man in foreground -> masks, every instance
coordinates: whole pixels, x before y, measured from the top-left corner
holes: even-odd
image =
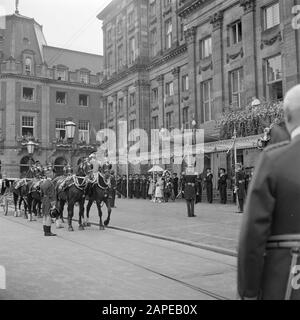
[[[297,283],[297,267],[300,263],[299,259],[300,223],[300,106],[300,84],[290,90],[287,94],[284,101],[284,109],[286,126],[291,136],[291,141],[283,142],[270,146],[262,152],[250,186],[240,238],[238,258],[238,293],[242,299],[256,299],[271,300],[291,299],[300,300],[299,280]]]

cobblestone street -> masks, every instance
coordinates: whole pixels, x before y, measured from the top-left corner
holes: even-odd
[[[231,250],[236,251],[242,215],[236,213],[237,207],[233,205],[228,205],[200,203],[195,206],[196,218],[187,218],[186,205],[184,201],[180,200],[175,202],[163,203],[154,203],[148,200],[137,200],[117,199],[116,204],[117,208],[113,209],[111,220],[111,226],[134,230],[166,237],[174,238]],[[97,210],[95,205],[93,205],[90,217],[90,221],[95,222],[99,222]],[[107,212],[104,205],[103,211],[105,217]]]

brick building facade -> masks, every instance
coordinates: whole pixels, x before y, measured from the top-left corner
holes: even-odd
[[[135,128],[142,128],[146,130],[164,128],[191,128],[194,119],[198,128],[205,128],[205,141],[210,143],[219,139],[215,121],[230,107],[243,108],[255,97],[263,101],[280,100],[288,89],[300,82],[300,31],[292,27],[292,22],[295,17],[291,9],[300,2],[292,0],[224,0],[114,0],[97,16],[103,22],[104,44],[104,80],[101,85],[103,92],[106,126],[117,130],[119,120],[128,119],[128,130]],[[205,166],[212,166],[215,170],[227,163],[223,148],[221,155],[218,150],[218,141],[214,148],[210,148],[206,156]],[[239,151],[239,157],[245,164],[252,165],[257,153],[253,139],[248,139],[248,146]]]
[[[43,164],[47,162],[55,164],[57,169],[61,172],[63,166],[67,161],[75,165],[80,157],[87,156],[96,146],[96,133],[103,125],[103,113],[101,109],[101,94],[99,88],[99,84],[101,80],[102,56],[79,52],[48,46],[45,40],[41,26],[33,19],[22,16],[18,12],[5,17],[5,28],[0,29],[0,149],[1,170],[11,177],[20,177],[27,171],[30,158],[27,152],[26,145],[27,141],[32,140],[37,144],[31,160],[38,160]],[[66,141],[64,124],[68,119],[76,123],[75,144],[71,152],[70,146]]]

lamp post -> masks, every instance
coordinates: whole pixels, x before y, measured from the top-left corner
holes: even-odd
[[[32,154],[33,156],[36,144],[32,141],[31,140],[26,143],[27,150],[29,157],[29,166],[26,176],[28,177],[29,172],[31,172],[33,161]]]
[[[71,146],[70,155],[70,163],[72,167],[72,159],[73,143],[75,134],[76,124],[72,121],[68,121],[65,123],[66,137]]]

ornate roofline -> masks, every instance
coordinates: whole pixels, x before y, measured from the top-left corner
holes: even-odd
[[[182,18],[184,18],[192,13],[200,7],[206,2],[209,0],[180,0],[180,3],[179,3],[181,6],[177,11],[178,16]]]

